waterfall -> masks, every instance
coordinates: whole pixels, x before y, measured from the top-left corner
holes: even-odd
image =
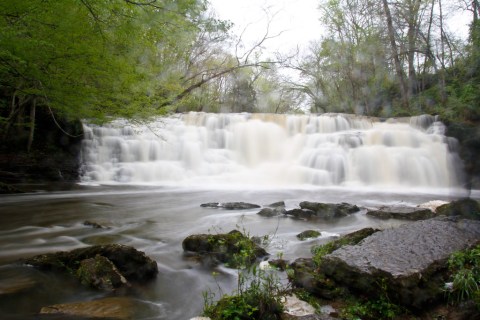
[[[116,183],[164,185],[287,186],[311,185],[337,187],[410,188],[448,188],[459,187],[462,183],[461,162],[456,152],[454,143],[444,135],[444,125],[433,116],[393,119],[381,119],[342,114],[311,115],[186,113],[163,118],[144,124],[134,124],[124,120],[118,120],[104,126],[84,124],[85,137],[82,148],[82,180],[87,183]]]

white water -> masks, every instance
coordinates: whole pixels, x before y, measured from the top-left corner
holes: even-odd
[[[83,183],[110,184],[114,183],[155,185],[243,187],[247,186],[288,188],[309,185],[330,187],[371,188],[378,190],[447,189],[462,187],[462,165],[451,141],[443,135],[445,127],[432,116],[423,116],[404,119],[379,121],[379,119],[340,114],[312,115],[227,114],[188,113],[165,118],[143,125],[134,125],[125,121],[116,121],[107,126],[85,125],[85,139],[83,143]]]

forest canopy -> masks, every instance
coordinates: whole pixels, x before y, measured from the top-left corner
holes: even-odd
[[[231,23],[217,19],[211,12],[207,0],[33,0],[29,1],[3,0],[0,4],[0,135],[5,139],[20,127],[30,132],[29,145],[32,141],[36,115],[39,108],[63,117],[101,122],[118,117],[141,119],[177,111],[244,112],[343,112],[379,116],[392,116],[425,113],[439,114],[447,120],[478,121],[480,99],[479,58],[480,24],[478,20],[480,12],[478,1],[444,0],[421,1],[417,0],[319,0],[318,14],[326,32],[308,48],[289,55],[276,55],[266,58],[262,53],[265,44],[272,36],[268,30],[259,33],[259,41],[250,48],[242,48],[241,39],[230,34]],[[464,41],[446,28],[445,17],[459,11],[471,12],[470,37]],[[291,77],[291,70],[299,76]]]

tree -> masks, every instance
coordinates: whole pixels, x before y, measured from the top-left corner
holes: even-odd
[[[28,149],[32,145],[36,109],[41,108],[66,118],[85,118],[102,122],[112,117],[143,117],[164,113],[169,109],[163,103],[170,100],[175,88],[181,87],[179,66],[185,63],[185,48],[195,39],[196,35],[207,23],[203,14],[207,8],[205,1],[183,0],[173,2],[114,0],[108,1],[78,0],[39,0],[25,1],[5,0],[0,3],[0,91],[3,102],[0,106],[0,129],[3,140],[22,132],[24,127],[28,129]]]

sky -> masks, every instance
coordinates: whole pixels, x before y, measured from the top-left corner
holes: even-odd
[[[320,39],[322,32],[322,26],[319,20],[320,16],[320,11],[318,10],[319,0],[208,0],[220,19],[229,20],[235,24],[234,33],[238,35],[246,28],[246,31],[242,38],[247,46],[256,40],[261,39],[267,27],[268,15],[274,16],[270,25],[271,35],[282,34],[274,39],[269,40],[266,44],[267,50],[271,52],[280,51],[286,54],[298,45],[306,47],[310,41]],[[465,14],[451,18],[448,24],[451,31],[462,34],[465,36],[469,33],[467,23],[472,20],[468,13]],[[268,11],[267,15],[264,10]]]
[[[234,30],[235,34],[240,35],[245,28],[245,32],[242,38],[248,44],[253,42],[262,38],[265,32],[269,15],[272,16],[270,27],[270,35],[276,35],[281,33],[279,36],[269,40],[266,44],[267,50],[273,52],[277,50],[285,52],[295,49],[297,45],[306,46],[312,40],[319,39],[322,31],[322,27],[319,21],[320,14],[317,8],[319,1],[315,0],[223,0],[209,0],[212,6],[220,19],[229,20],[235,24]]]

